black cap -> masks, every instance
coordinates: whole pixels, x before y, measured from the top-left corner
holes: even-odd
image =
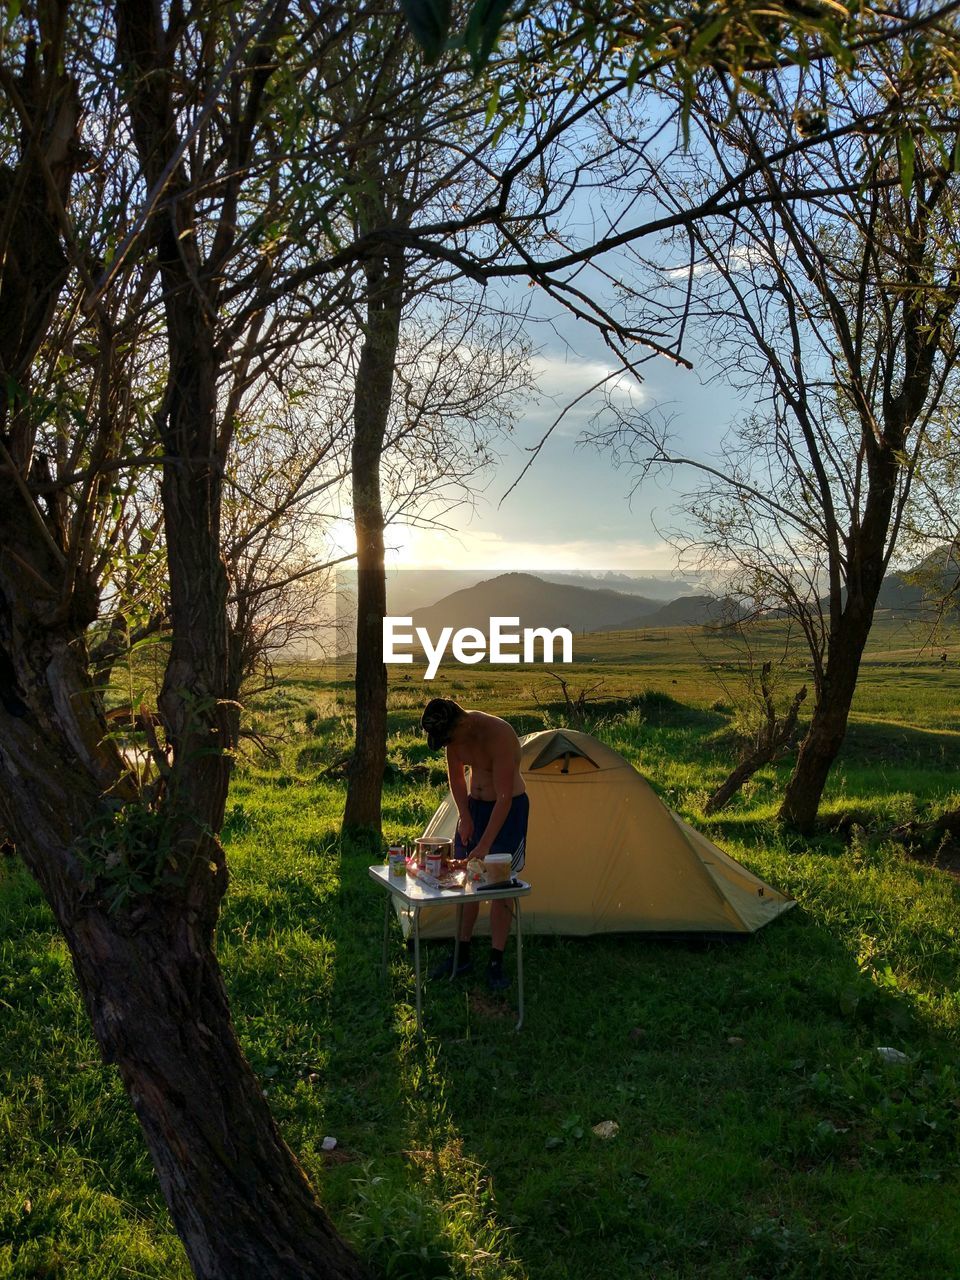
[[[457,721],[465,712],[455,701],[448,699],[436,698],[429,702],[423,712],[420,723],[428,738],[428,744],[431,750],[438,750],[448,744]]]

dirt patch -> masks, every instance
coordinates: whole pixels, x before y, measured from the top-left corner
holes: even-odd
[[[931,851],[918,848],[909,848],[905,850],[907,856],[913,861],[925,866],[946,872],[956,879],[960,881],[960,845],[954,839],[939,848]]]
[[[497,1019],[502,1019],[513,1016],[513,1011],[505,999],[489,995],[482,992],[470,992],[470,1005],[471,1011],[481,1016]]]

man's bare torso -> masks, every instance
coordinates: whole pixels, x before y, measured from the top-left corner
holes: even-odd
[[[467,711],[465,729],[457,734],[456,753],[462,763],[470,767],[470,796],[489,802],[495,801],[494,770],[496,762],[509,756],[514,765],[513,796],[525,793],[525,786],[520,771],[521,748],[519,740],[513,728],[501,718],[479,711]]]

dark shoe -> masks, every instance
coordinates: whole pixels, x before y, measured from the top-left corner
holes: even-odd
[[[497,970],[488,967],[486,978],[486,985],[491,992],[503,992],[510,988],[511,982],[510,978],[504,973],[502,969]]]
[[[458,978],[472,972],[473,964],[471,959],[458,963],[455,972],[453,966],[453,955],[452,953],[430,970],[428,975],[432,979],[448,979],[452,976]]]

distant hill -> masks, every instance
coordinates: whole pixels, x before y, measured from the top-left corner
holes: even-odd
[[[952,593],[956,602],[954,609],[960,606],[960,594],[957,587],[960,582],[960,548],[955,544],[943,544],[910,569],[900,572],[891,572],[886,575],[878,597],[877,608],[888,610],[895,616],[918,616],[935,610],[941,601]]]
[[[577,572],[573,571],[560,573],[542,571],[535,575],[549,582],[600,589],[605,588],[637,596],[641,596],[653,601],[671,601],[681,596],[694,594],[702,590],[702,585],[675,577],[668,573],[637,575],[621,571]]]
[[[943,601],[952,596],[949,606],[955,614],[960,611],[960,546],[945,544],[908,569],[890,571],[885,576],[878,595],[876,606],[876,616],[891,619],[932,619]],[[765,611],[764,616],[770,619],[788,617],[789,609],[778,607]],[[829,598],[825,595],[820,598],[820,605],[826,615],[829,607]]]
[[[639,628],[661,628],[691,626],[715,626],[731,622],[747,616],[745,612],[732,598],[707,595],[695,595],[674,600],[649,613],[644,613],[618,625],[610,625],[597,629],[604,631]]]
[[[505,573],[450,594],[428,607],[413,610],[413,626],[426,627],[433,636],[445,625],[455,628],[476,627],[486,631],[491,616],[519,617],[521,627],[566,627],[573,631],[591,631],[620,624],[657,610],[659,602],[608,589],[549,582],[528,573]]]
[[[888,572],[885,576],[877,598],[876,613],[899,619],[933,617],[942,602],[952,595],[954,612],[960,609],[960,549],[956,545],[945,544],[908,569]],[[823,596],[820,604],[825,612],[829,605],[829,597]],[[771,610],[768,616],[783,616],[786,610]]]
[[[886,610],[897,616],[910,614],[914,616],[923,612],[929,603],[928,597],[922,588],[910,582],[904,574],[894,572],[886,574],[877,599],[876,610]]]
[[[410,615],[415,610],[427,607],[452,594],[501,575],[503,571],[491,568],[414,569],[392,566],[386,572],[388,611],[391,615]],[[678,577],[668,572],[640,574],[623,571],[555,571],[535,569],[527,570],[519,565],[515,571],[525,573],[546,582],[595,590],[605,589],[641,598],[641,607],[646,600],[653,604],[672,600],[680,596],[703,592],[701,584]],[[342,568],[337,575],[347,587],[355,587],[355,572]]]
[[[519,627],[566,627],[576,633],[718,624],[743,614],[732,600],[704,594],[686,595],[667,603],[605,588],[550,581],[528,573],[505,573],[452,593],[428,607],[412,612],[413,626],[424,627],[435,637],[443,626],[487,629],[490,616],[519,617]]]
[[[731,597],[719,597],[711,595],[698,595],[675,600],[663,606],[643,621],[644,626],[656,627],[729,624],[747,616],[747,612]]]

